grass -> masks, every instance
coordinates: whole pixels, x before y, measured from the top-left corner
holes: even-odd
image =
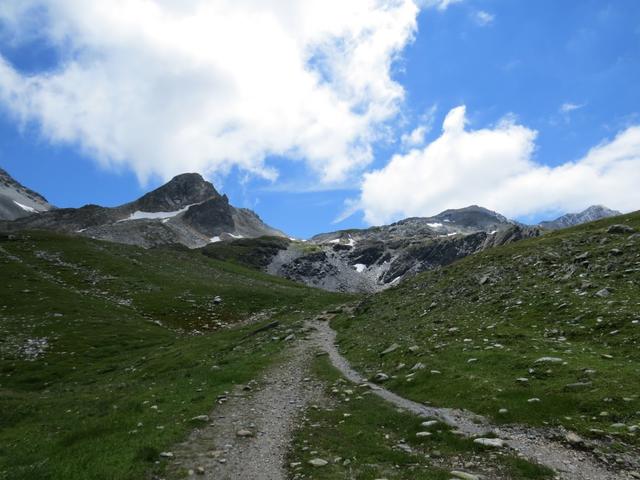
[[[289,457],[292,478],[312,478],[320,480],[335,480],[347,478],[370,479],[384,478],[391,479],[450,479],[450,470],[461,470],[487,474],[491,478],[498,474],[502,478],[525,479],[542,479],[551,477],[553,472],[543,467],[532,464],[502,451],[498,451],[474,444],[472,440],[455,435],[442,423],[426,429],[433,434],[425,439],[416,436],[416,432],[426,430],[419,425],[424,420],[406,412],[399,411],[370,392],[344,381],[330,365],[326,357],[319,357],[314,364],[314,373],[328,385],[326,394],[329,399],[323,406],[309,410],[304,423],[294,438],[294,448]],[[308,462],[314,458],[321,458],[330,462],[327,466],[319,468],[311,466]],[[469,468],[463,466],[470,463],[474,466]]]
[[[158,454],[182,439],[194,426],[190,419],[210,411],[218,395],[252,378],[278,358],[282,343],[272,340],[273,330],[255,335],[249,335],[263,324],[279,320],[281,329],[340,301],[345,297],[315,290],[231,264],[210,259],[200,253],[167,248],[150,250],[54,234],[33,232],[0,238],[0,260],[3,282],[0,292],[0,479],[139,479],[164,470]],[[256,324],[244,325],[252,317]]]
[[[292,240],[280,237],[261,237],[253,239],[241,239],[237,240],[212,243],[201,249],[202,253],[208,257],[224,261],[231,261],[250,268],[261,269],[268,266],[274,256],[281,250],[287,249]]]
[[[632,426],[640,423],[640,261],[640,238],[624,234],[609,234],[605,231],[612,223],[624,223],[640,230],[640,214],[636,213],[548,234],[540,238],[520,242],[473,255],[440,270],[424,273],[409,281],[362,302],[353,316],[342,315],[331,324],[338,330],[340,349],[358,370],[369,375],[382,371],[392,375],[387,387],[409,398],[439,406],[465,408],[487,416],[499,423],[517,423],[538,426],[563,426],[589,437],[611,437],[623,449],[640,444]],[[401,347],[386,356],[380,353],[395,342]],[[562,359],[557,363],[535,362],[543,356]],[[610,294],[604,298],[595,294],[605,287]],[[588,251],[586,261],[578,256]]]

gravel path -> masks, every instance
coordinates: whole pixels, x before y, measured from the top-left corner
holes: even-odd
[[[250,392],[240,387],[209,415],[210,421],[206,426],[193,431],[186,441],[176,446],[173,451],[174,459],[168,471],[169,478],[177,477],[182,472],[191,470],[195,478],[223,480],[286,480],[285,458],[297,419],[310,403],[321,398],[323,391],[322,384],[307,377],[313,349],[310,340],[293,341],[284,362],[271,369],[260,381],[250,384]],[[252,435],[244,437],[237,434],[244,429]]]
[[[178,477],[186,471],[196,478],[223,480],[285,480],[287,476],[285,459],[298,418],[309,405],[320,402],[323,394],[323,383],[308,377],[311,358],[319,350],[324,350],[335,367],[351,382],[368,385],[375,394],[394,405],[422,417],[437,418],[468,437],[476,437],[492,433],[506,441],[507,445],[524,457],[556,470],[558,480],[630,480],[637,478],[626,472],[613,472],[588,452],[573,449],[550,439],[549,434],[537,429],[526,429],[522,427],[499,427],[492,425],[484,418],[463,410],[430,407],[407,399],[368,381],[353,369],[337,349],[335,342],[336,334],[327,321],[309,321],[310,337],[292,341],[285,361],[273,368],[260,380],[238,388],[226,397],[221,399],[203,426],[193,431],[186,441],[176,446],[172,451],[173,459],[168,470],[168,478]],[[634,466],[638,460],[630,459]]]
[[[467,411],[443,408],[430,407],[404,398],[366,380],[351,367],[346,359],[338,352],[335,342],[336,334],[327,321],[315,321],[311,324],[317,331],[316,340],[321,348],[327,352],[334,366],[349,380],[358,384],[367,384],[376,395],[401,408],[424,417],[437,418],[467,436],[480,436],[491,432],[500,438],[506,440],[507,445],[526,458],[555,470],[559,479],[568,480],[616,480],[637,478],[626,472],[614,472],[608,469],[591,454],[569,448],[560,443],[548,439],[543,432],[537,430],[511,427],[497,427],[490,424],[485,419]],[[638,459],[628,459],[636,464]]]

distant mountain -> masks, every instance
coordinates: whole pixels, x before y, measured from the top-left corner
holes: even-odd
[[[267,268],[268,272],[311,285],[331,290],[344,291],[377,291],[395,285],[401,280],[423,271],[443,266],[470,254],[495,246],[539,235],[541,229],[518,224],[491,210],[474,205],[467,208],[447,210],[433,217],[418,217],[410,218],[388,225],[358,230],[345,230],[317,235],[305,243],[293,242],[276,254]]]
[[[228,239],[267,236],[286,236],[281,232],[267,225],[251,210],[233,207],[229,204],[228,197],[217,192],[212,184],[196,173],[186,173],[175,177],[166,184],[132,202],[113,208],[89,205],[77,209],[71,208],[57,209],[2,224],[0,230],[43,229],[72,233],[104,240],[147,247],[166,244],[181,244],[193,248]]]
[[[6,171],[0,168],[0,220],[12,220],[28,216],[50,210],[53,208],[43,196],[35,192],[24,186],[11,177]]]
[[[547,230],[555,230],[563,228],[567,228],[573,226],[610,217],[621,215],[621,212],[613,210],[601,205],[594,205],[589,207],[585,210],[579,213],[569,213],[559,217],[556,220],[540,222],[539,226]]]

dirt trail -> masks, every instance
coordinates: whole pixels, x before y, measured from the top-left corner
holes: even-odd
[[[285,480],[287,476],[285,465],[285,458],[298,416],[314,401],[321,397],[323,390],[322,384],[307,377],[313,349],[309,340],[295,340],[286,356],[286,360],[273,368],[259,381],[252,385],[252,391],[245,391],[241,386],[228,396],[228,401],[219,406],[209,415],[210,421],[205,427],[194,430],[186,441],[176,446],[173,451],[174,458],[168,473],[169,478],[179,477],[180,473],[193,470],[194,478],[225,480]],[[237,435],[240,430],[248,430],[253,436],[245,437]]]
[[[338,351],[335,342],[336,335],[327,321],[313,321],[308,323],[310,333],[308,337],[291,342],[284,362],[272,368],[248,390],[238,387],[222,405],[218,405],[209,416],[209,422],[192,432],[186,441],[176,446],[172,452],[174,457],[168,471],[168,478],[179,477],[182,473],[191,471],[195,478],[223,480],[285,480],[287,476],[285,459],[298,418],[311,403],[320,403],[323,393],[323,383],[309,377],[309,367],[314,354],[320,350],[326,351],[333,365],[349,380],[358,384],[367,384],[375,394],[394,405],[422,417],[437,418],[470,438],[492,433],[507,442],[508,446],[526,458],[556,470],[558,480],[630,480],[636,478],[627,473],[610,471],[590,453],[569,448],[552,440],[543,431],[521,427],[499,427],[491,425],[487,420],[468,411],[431,407],[406,399],[364,379]],[[240,430],[252,432],[250,437],[238,436]]]
[[[424,417],[436,418],[453,427],[467,436],[476,436],[491,433],[506,441],[509,446],[525,458],[539,463],[555,470],[559,479],[568,480],[619,480],[636,478],[625,472],[613,472],[609,470],[589,453],[571,449],[549,439],[541,432],[535,429],[497,427],[490,424],[485,419],[467,411],[426,406],[399,396],[377,385],[367,381],[351,367],[346,359],[338,352],[335,342],[336,334],[327,321],[315,321],[311,324],[317,331],[315,337],[320,347],[327,352],[334,366],[350,381],[360,384],[367,384],[376,395],[401,408]]]

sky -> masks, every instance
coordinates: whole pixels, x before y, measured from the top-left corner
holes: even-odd
[[[528,223],[601,204],[625,212],[640,209],[640,4],[635,0],[324,0],[115,0],[106,3],[78,0],[5,0],[0,3],[0,167],[59,207],[77,207],[89,203],[113,206],[130,201],[182,172],[199,171],[237,206],[252,208],[268,223],[300,239],[336,229],[360,228],[477,204]]]

